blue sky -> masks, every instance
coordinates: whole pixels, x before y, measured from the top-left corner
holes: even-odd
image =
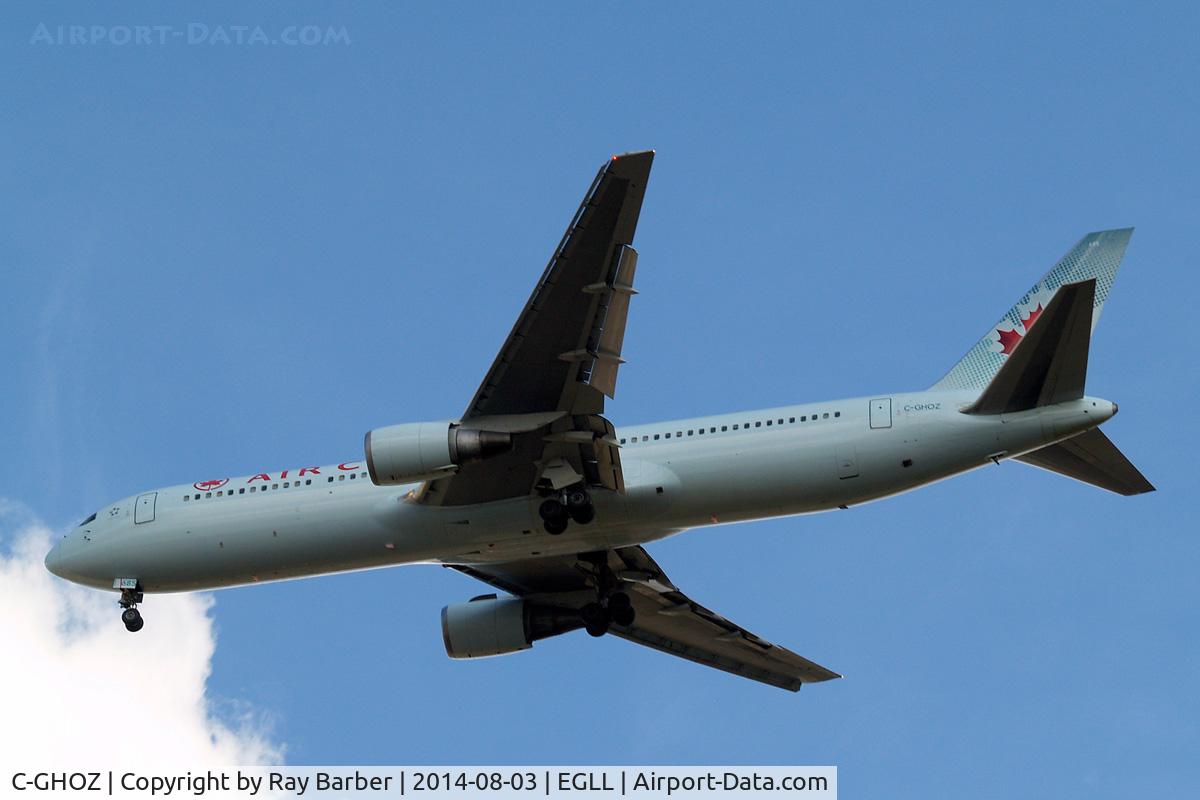
[[[1160,489],[1129,500],[1011,463],[848,512],[694,531],[648,548],[685,592],[752,630],[847,675],[793,696],[619,642],[569,635],[508,659],[451,663],[441,648],[439,608],[479,593],[480,585],[436,567],[412,567],[219,592],[212,612],[219,637],[207,689],[219,709],[262,709],[292,763],[837,763],[846,792],[866,796],[1175,796],[1200,784],[1195,510],[1195,432],[1187,409],[1199,390],[1193,347],[1200,59],[1194,6],[1096,4],[738,5],[320,5],[217,3],[187,7],[129,3],[8,9],[0,60],[4,75],[0,215],[5,312],[0,322],[3,490],[57,529],[142,488],[355,456],[369,427],[456,415],[470,398],[600,162],[615,151],[658,149],[636,243],[641,255],[618,397],[608,408],[617,424],[923,387],[935,381],[1085,231],[1138,227],[1093,343],[1088,390],[1122,405],[1107,432]],[[323,46],[30,44],[38,25],[186,25],[259,26],[272,38],[291,25],[345,28],[350,42]]]

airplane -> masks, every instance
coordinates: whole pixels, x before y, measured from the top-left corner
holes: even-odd
[[[618,427],[605,416],[606,398],[614,399],[638,257],[632,245],[654,154],[649,151],[614,156],[602,165],[496,358],[462,415],[446,420],[388,425],[366,433],[362,456],[323,466],[302,466],[155,489],[118,500],[91,515],[53,547],[44,561],[51,573],[80,584],[119,592],[122,621],[134,633],[145,624],[138,608],[146,593],[203,590],[401,564],[440,564],[489,584],[494,591],[441,610],[444,646],[450,658],[478,658],[524,651],[539,640],[580,629],[597,638],[607,634],[786,690],[842,676],[754,634],[691,599],[673,583],[643,545],[697,527],[847,508],[910,490],[993,463],[1016,460],[1127,496],[1155,489],[1098,428],[1118,412],[1117,403],[1084,394],[1090,341],[1133,229],[1088,233],[1000,318],[944,376],[926,389]]]

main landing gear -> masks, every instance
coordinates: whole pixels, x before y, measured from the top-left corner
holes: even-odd
[[[143,599],[143,592],[137,589],[122,589],[119,604],[123,610],[121,618],[127,630],[132,633],[141,630],[144,624],[144,620],[136,607]]]
[[[618,588],[620,583],[607,563],[607,553],[599,553],[581,554],[580,559],[593,562],[596,572],[597,601],[584,605],[579,611],[586,630],[592,637],[600,637],[607,633],[612,624],[624,627],[632,625],[637,615],[629,595]]]
[[[590,523],[595,517],[595,508],[588,492],[583,487],[575,487],[563,491],[556,496],[547,499],[539,506],[539,514],[543,520],[544,529],[551,535],[559,535],[567,529],[570,520],[582,525]]]

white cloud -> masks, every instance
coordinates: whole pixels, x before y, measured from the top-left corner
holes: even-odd
[[[155,595],[144,630],[130,635],[119,621],[115,595],[75,586],[48,574],[42,562],[54,535],[20,504],[0,500],[0,734],[0,752],[7,763],[68,768],[84,765],[118,764],[195,767],[281,763],[282,753],[262,719],[249,714],[232,725],[216,719],[205,690],[216,642],[210,611],[213,601],[210,595]]]

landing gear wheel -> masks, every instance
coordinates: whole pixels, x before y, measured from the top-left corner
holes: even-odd
[[[608,600],[608,612],[612,622],[623,627],[627,627],[632,624],[636,616],[635,610],[628,595],[623,592],[616,592]]]
[[[129,632],[136,632],[142,629],[144,625],[144,621],[139,612],[136,608],[127,608],[121,615],[122,621]]]
[[[572,520],[579,524],[587,524],[594,520],[595,516],[595,508],[590,503],[586,505],[575,507],[569,507],[568,512]]]
[[[553,536],[559,535],[566,531],[568,524],[565,518],[561,520],[548,520],[544,521],[543,526],[547,533]]]
[[[572,519],[579,524],[587,524],[595,518],[595,509],[589,494],[584,488],[575,488],[565,493],[566,508]]]
[[[552,498],[546,500],[539,505],[539,515],[545,522],[565,520],[567,516],[567,510],[558,499]]]
[[[588,634],[594,637],[600,637],[607,633],[611,621],[607,610],[598,603],[589,603],[579,610]]]

